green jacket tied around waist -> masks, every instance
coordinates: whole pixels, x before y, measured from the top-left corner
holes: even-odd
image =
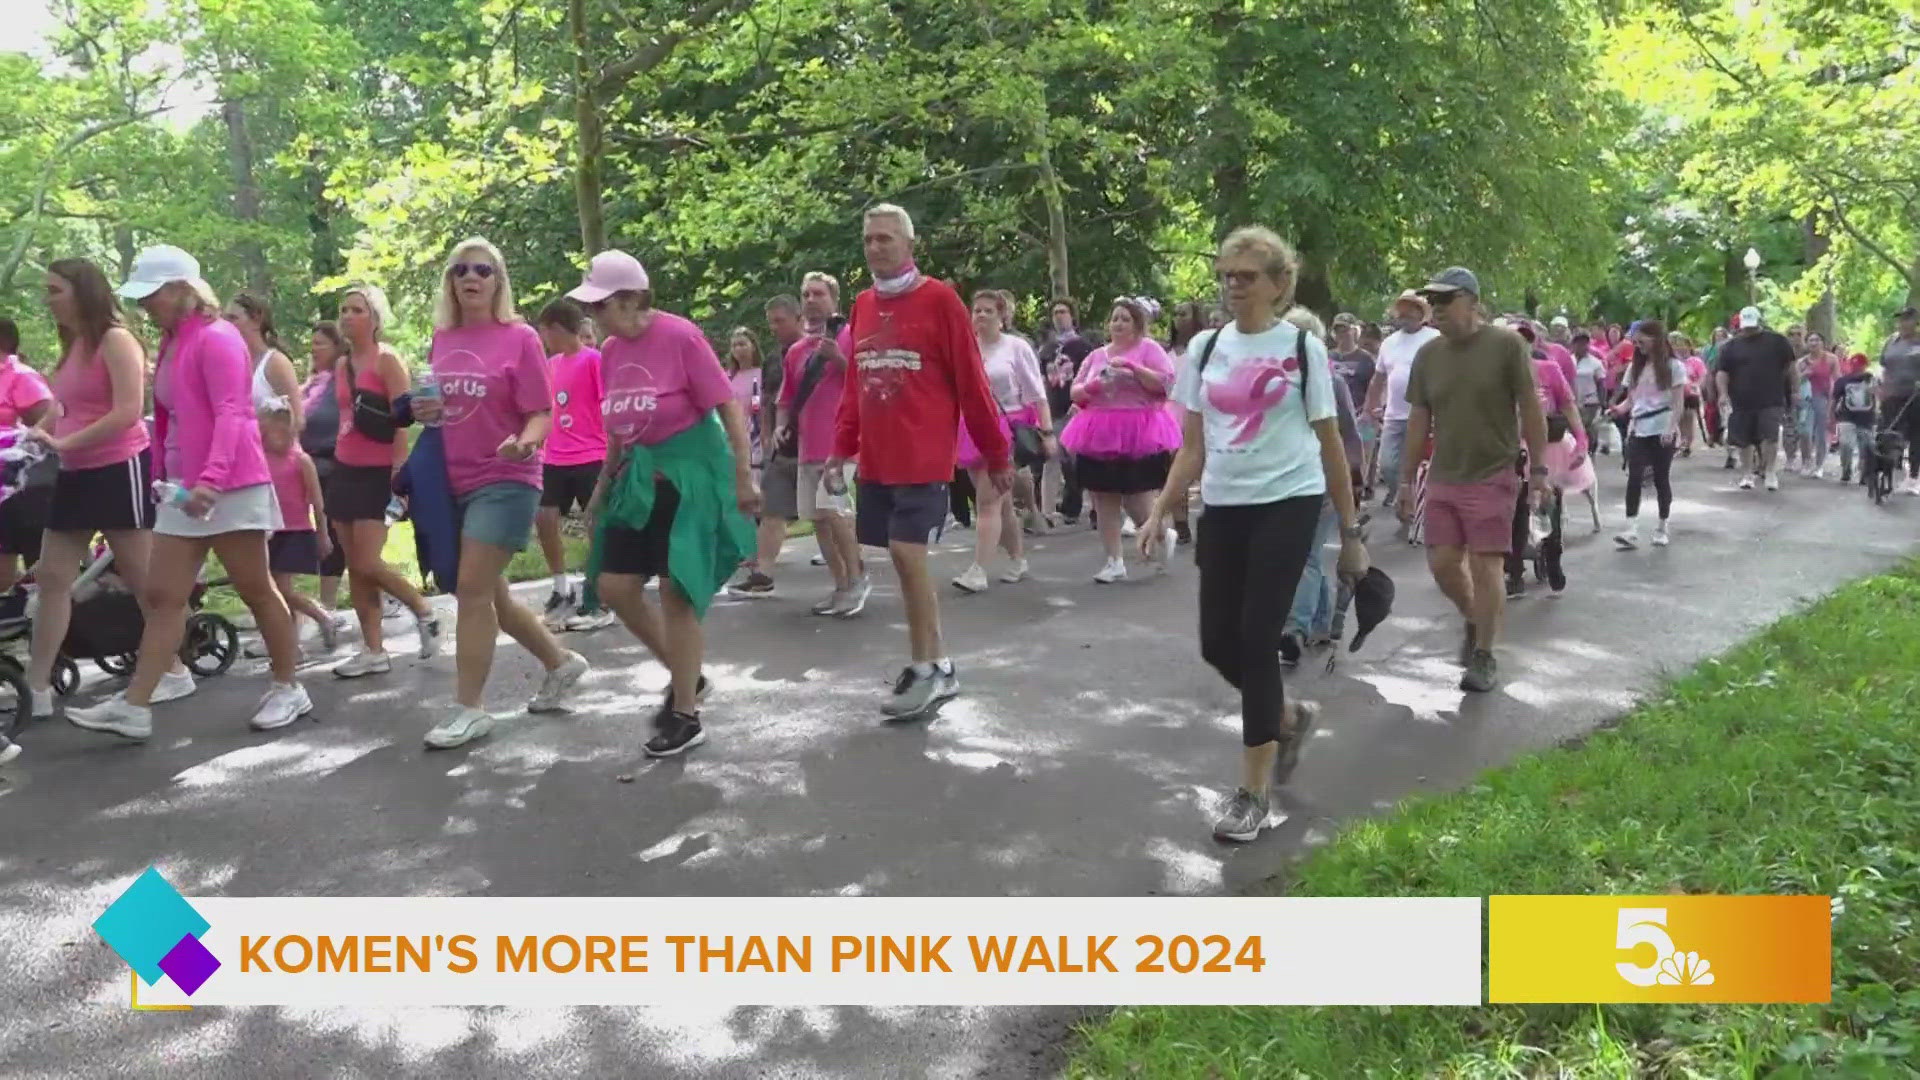
[[[638,531],[645,527],[653,514],[657,476],[672,485],[680,498],[669,535],[667,576],[689,600],[697,615],[703,617],[712,599],[754,548],[753,528],[738,510],[734,458],[718,416],[712,413],[682,433],[653,446],[628,446],[621,472],[610,488],[598,519],[586,573],[586,605],[597,606],[596,587],[609,526]]]

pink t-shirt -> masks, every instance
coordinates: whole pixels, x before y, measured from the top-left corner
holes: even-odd
[[[76,343],[53,374],[51,388],[61,407],[61,414],[53,424],[55,436],[65,437],[86,428],[110,412],[113,404],[112,378],[102,355],[97,349],[91,356],[80,356],[80,345]],[[150,445],[148,424],[136,418],[126,429],[89,445],[71,450],[61,455],[62,471],[75,471],[116,465],[135,457]]]
[[[1683,362],[1686,370],[1688,389],[1697,395],[1707,375],[1707,366],[1704,360],[1698,356],[1688,356]]]
[[[553,429],[545,444],[545,463],[558,466],[571,466],[603,462],[607,445],[602,416],[603,391],[601,354],[596,348],[584,347],[572,354],[551,357],[550,362],[554,399]]]
[[[751,417],[758,408],[759,402],[761,373],[758,369],[749,369],[736,372],[730,378],[735,402]]]
[[[610,337],[602,343],[602,368],[606,391],[604,409],[606,431],[621,445],[657,445],[691,428],[709,412],[733,398],[733,387],[719,359],[698,326],[683,317],[665,312],[656,312],[645,331],[637,337]]]
[[[21,422],[22,415],[33,407],[50,400],[53,395],[45,379],[36,371],[21,363],[16,356],[9,355],[0,360],[0,427],[11,427]]]
[[[1573,386],[1577,380],[1577,364],[1569,348],[1554,342],[1547,342],[1542,346],[1549,359],[1558,366],[1565,379],[1568,386]]]
[[[836,338],[841,357],[825,369],[807,400],[798,421],[800,461],[809,463],[825,461],[832,456],[838,405],[844,388],[846,358],[852,354],[852,339],[850,325],[843,326]],[[818,335],[809,335],[796,342],[785,354],[779,404],[783,414],[791,410],[808,363],[820,341]]]
[[[1831,398],[1837,371],[1837,362],[1831,355],[1818,358],[1809,357],[1806,362],[1806,376],[1811,384],[1813,393],[1821,397]]]
[[[436,331],[430,361],[445,406],[442,419],[450,485],[458,497],[496,483],[520,483],[539,489],[543,466],[537,455],[525,461],[510,461],[497,453],[502,442],[521,431],[528,415],[553,409],[553,393],[546,360],[537,332],[525,323],[487,323]]]
[[[1111,379],[1105,376],[1111,355],[1111,345],[1096,349],[1084,362],[1075,381],[1076,388],[1086,389],[1093,408],[1141,409],[1162,407],[1168,398],[1174,374],[1173,364],[1162,346],[1151,338],[1143,338],[1118,357],[1160,374],[1162,386],[1158,392],[1150,392],[1133,373],[1116,371]]]
[[[284,523],[281,532],[313,532],[315,528],[311,512],[311,502],[306,489],[302,465],[309,457],[295,444],[286,454],[277,455],[269,451],[266,455],[270,476],[281,511]]]
[[[1532,360],[1537,393],[1544,416],[1560,415],[1564,417],[1578,415],[1578,408],[1572,384],[1567,380],[1558,363],[1554,359],[1537,359]],[[1576,449],[1583,454],[1586,450],[1584,439],[1576,438]]]

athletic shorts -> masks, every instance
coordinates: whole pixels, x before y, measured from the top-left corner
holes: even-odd
[[[541,496],[539,502],[540,508],[557,508],[562,516],[569,514],[575,506],[584,511],[589,504],[603,467],[603,462],[595,461],[569,465],[544,465]]]
[[[948,485],[944,483],[892,485],[860,481],[856,512],[856,533],[859,544],[872,547],[887,547],[894,542],[918,545],[931,545],[940,539],[949,511]]]
[[[645,525],[638,530],[610,524],[605,529],[600,565],[601,573],[633,575],[646,579],[666,576],[668,572],[669,540],[680,500],[677,490],[665,478],[657,478],[651,514]]]
[[[31,567],[40,557],[43,539],[53,500],[53,485],[44,483],[38,486],[22,489],[0,503],[0,554],[21,556],[23,567]]]
[[[1519,495],[1520,477],[1509,469],[1484,480],[1463,483],[1428,480],[1424,510],[1424,542],[1430,548],[1464,548],[1474,554],[1508,554],[1511,548],[1514,514]]]
[[[149,529],[153,528],[155,507],[150,485],[150,456],[145,450],[125,461],[95,468],[59,471],[55,482],[53,498],[46,525],[47,529],[58,532],[100,532]]]
[[[275,532],[268,538],[268,557],[270,570],[274,573],[301,576],[317,576],[321,564],[317,533],[311,530]]]
[[[1749,409],[1736,406],[1727,425],[1727,437],[1731,445],[1738,447],[1757,447],[1766,443],[1777,443],[1780,438],[1784,408],[1777,406],[1755,409]]]
[[[528,545],[541,491],[526,483],[506,481],[485,485],[457,499],[461,512],[461,536],[465,538],[515,552],[523,550]]]
[[[798,468],[797,489],[797,519],[811,521],[828,514],[846,515],[851,512],[850,500],[845,488],[837,495],[825,490],[824,483],[827,474],[824,462],[802,463]],[[845,480],[846,466],[842,465],[840,470],[842,482]]]
[[[796,459],[769,455],[761,470],[760,484],[762,499],[762,516],[790,521],[799,520],[798,491],[798,463]]]
[[[392,469],[385,465],[362,466],[337,463],[326,482],[324,491],[328,517],[334,520],[346,522],[367,521],[385,522],[387,509],[393,498]]]

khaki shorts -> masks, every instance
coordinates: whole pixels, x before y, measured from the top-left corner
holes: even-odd
[[[829,514],[844,516],[851,514],[851,502],[844,488],[838,496],[827,490],[824,483],[827,473],[825,462],[803,463],[799,466],[796,490],[799,520],[813,520]],[[841,480],[845,480],[846,466],[842,465],[840,470]]]

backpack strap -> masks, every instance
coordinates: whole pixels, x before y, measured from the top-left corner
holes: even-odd
[[[1212,335],[1204,346],[1198,361],[1198,373],[1203,374],[1218,342],[1219,337],[1224,328],[1214,330]]]

